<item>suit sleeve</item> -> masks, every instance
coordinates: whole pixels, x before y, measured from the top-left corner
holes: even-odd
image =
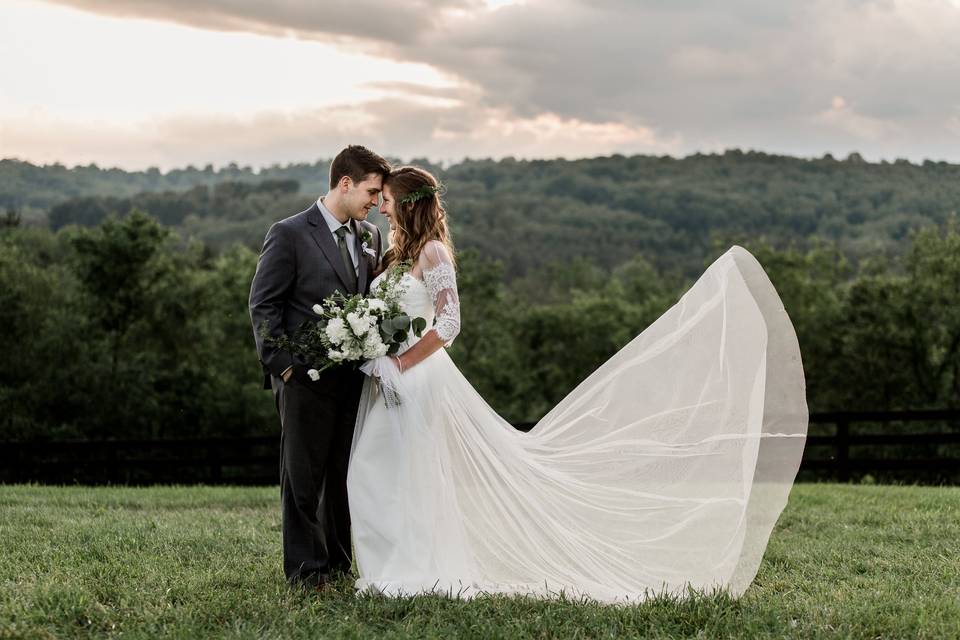
[[[289,230],[283,225],[275,223],[269,230],[266,236],[251,286],[249,298],[249,311],[253,327],[258,357],[261,362],[272,375],[279,376],[294,363],[293,356],[288,352],[266,343],[260,334],[260,328],[265,322],[271,336],[278,337],[284,335],[283,320],[283,309],[284,301],[295,281],[296,273],[295,247]]]

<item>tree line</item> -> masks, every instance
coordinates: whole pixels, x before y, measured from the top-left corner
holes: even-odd
[[[70,225],[56,231],[9,222],[0,230],[0,346],[8,365],[0,370],[0,439],[75,438],[159,438],[269,434],[277,429],[272,397],[261,389],[246,298],[258,253],[240,243],[219,252],[196,240],[185,241],[172,229],[138,210],[123,217],[109,216],[93,227]],[[953,217],[910,234],[900,255],[851,261],[834,241],[813,238],[803,247],[778,248],[761,238],[742,242],[765,266],[797,329],[808,383],[808,400],[812,410],[958,408],[960,399],[960,223]],[[693,280],[660,268],[640,255],[609,268],[588,259],[548,262],[508,282],[505,263],[469,248],[459,255],[463,329],[450,354],[491,406],[512,422],[536,420],[599,365],[673,304]],[[718,240],[700,259],[708,264],[729,246]]]
[[[942,223],[960,208],[960,165],[929,161],[916,165],[905,160],[869,164],[855,153],[840,161],[829,155],[812,160],[731,149],[723,154],[697,154],[682,158],[647,156],[616,156],[578,160],[468,160],[445,168],[416,160],[439,174],[446,186],[445,198],[458,245],[504,265],[503,277],[510,281],[546,265],[583,258],[608,271],[640,254],[664,274],[693,277],[716,242],[761,237],[775,247],[810,247],[813,237],[831,242],[851,261],[902,256],[910,231]],[[218,252],[238,243],[257,251],[270,222],[303,209],[325,189],[327,161],[270,167],[254,172],[250,167],[189,168],[170,171],[127,172],[89,167],[40,167],[5,159],[0,162],[0,206],[19,212],[25,225],[59,228],[70,224],[95,225],[109,215],[126,215],[133,210],[147,211],[186,238],[197,238]]]

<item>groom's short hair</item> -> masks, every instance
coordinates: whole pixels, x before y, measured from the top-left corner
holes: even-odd
[[[363,146],[359,145],[350,145],[341,151],[333,160],[330,167],[330,188],[333,189],[344,175],[350,177],[354,183],[362,182],[367,175],[372,173],[380,174],[385,180],[391,169],[390,165],[384,158]]]

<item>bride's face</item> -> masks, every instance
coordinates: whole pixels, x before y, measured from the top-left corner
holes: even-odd
[[[390,229],[394,230],[396,227],[395,217],[396,205],[389,185],[384,185],[382,193],[382,201],[380,205],[380,213],[388,219]]]

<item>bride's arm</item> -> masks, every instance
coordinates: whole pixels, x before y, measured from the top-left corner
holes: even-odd
[[[453,262],[445,246],[440,241],[431,241],[424,248],[417,262],[422,270],[424,282],[434,304],[435,310],[434,326],[412,347],[399,356],[394,357],[402,371],[408,370],[444,346],[449,346],[460,331],[460,308]]]

